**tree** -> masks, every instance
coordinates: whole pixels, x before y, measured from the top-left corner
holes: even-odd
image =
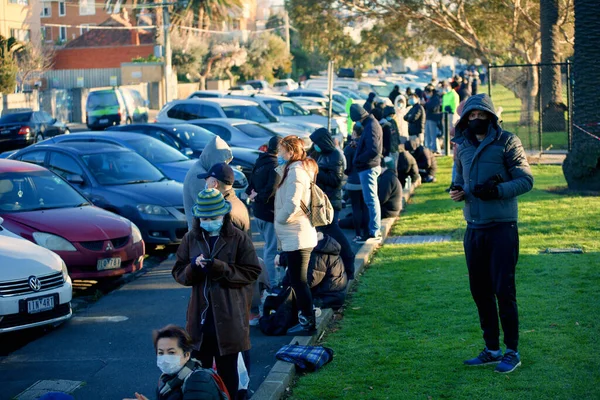
[[[575,82],[573,100],[573,121],[574,125],[572,147],[572,151],[568,154],[563,166],[563,171],[570,189],[581,190],[600,191],[600,127],[600,115],[594,96],[590,97],[589,88],[600,87],[600,70],[597,65],[600,55],[600,20],[596,17],[600,11],[600,3],[596,0],[575,0],[575,48],[573,64],[573,73]],[[586,134],[584,130],[597,137]]]
[[[286,73],[291,71],[291,58],[286,49],[286,44],[282,38],[272,33],[267,32],[259,35],[250,40],[247,51],[248,56],[247,61],[240,66],[239,70],[243,78],[246,80],[254,78],[264,79],[272,82],[278,73]]]
[[[216,72],[223,72],[233,79],[231,72],[231,68],[242,65],[246,62],[247,56],[247,50],[239,45],[239,43],[220,43],[212,46],[210,50],[203,59],[201,63],[201,69],[198,71],[197,76],[200,82],[200,90],[206,90],[206,80],[212,76]]]
[[[23,50],[23,45],[13,37],[5,38],[0,35],[0,93],[10,94],[14,92],[16,87],[16,80],[18,69],[16,59],[16,55]]]
[[[55,52],[53,47],[44,47],[40,44],[27,43],[16,56],[18,68],[17,80],[21,91],[23,91],[26,84],[30,84],[38,80],[42,77],[43,73],[51,69],[54,64],[54,60]]]

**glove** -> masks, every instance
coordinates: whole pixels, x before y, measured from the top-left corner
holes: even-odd
[[[503,180],[501,176],[497,175],[488,180],[483,184],[476,184],[472,193],[474,196],[482,200],[487,201],[497,199],[501,198],[500,197],[498,186]]]

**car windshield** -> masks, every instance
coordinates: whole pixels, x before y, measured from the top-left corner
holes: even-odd
[[[276,135],[276,133],[258,124],[240,124],[234,126],[243,132],[250,137],[255,138],[264,138],[271,137]]]
[[[192,149],[203,149],[216,135],[204,128],[189,124],[185,125],[175,125],[171,128],[177,137],[187,146]]]
[[[357,93],[353,91],[344,89],[336,89],[346,96],[349,97],[354,100],[361,100],[364,98],[361,96]]]
[[[373,85],[372,88],[373,91],[379,96],[385,98],[387,98],[393,89],[393,85],[391,85],[391,88],[388,88],[388,86],[377,86]]]
[[[268,108],[272,111],[274,115],[279,116],[287,117],[288,116],[303,116],[310,115],[310,113],[292,101],[272,100],[265,100],[264,102]]]
[[[17,113],[5,115],[4,117],[0,118],[0,123],[14,123],[25,122],[29,122],[32,115],[32,111],[27,113]]]
[[[269,115],[267,112],[257,105],[246,105],[242,106],[226,106],[222,108],[228,118],[233,118],[250,120],[256,122],[260,123],[264,123],[277,122],[277,120]]]
[[[49,171],[36,171],[34,172],[14,172],[0,173],[0,211],[7,212],[20,212],[59,208],[69,208],[81,206],[88,204],[87,200],[61,178]]]
[[[153,182],[164,180],[164,176],[160,171],[141,156],[132,151],[117,152],[90,154],[81,156],[83,162],[87,165],[88,169],[100,185],[118,185]]]
[[[188,160],[188,158],[176,149],[158,140],[148,137],[144,137],[144,138],[125,140],[135,151],[153,164],[162,163],[173,163]]]
[[[114,91],[108,92],[93,92],[88,96],[87,103],[87,108],[90,110],[94,110],[109,106],[114,106],[118,105],[118,101],[116,95]]]

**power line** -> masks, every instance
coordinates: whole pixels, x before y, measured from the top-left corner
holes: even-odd
[[[57,27],[82,28],[100,30],[145,30],[162,28],[165,26],[152,25],[124,26],[105,26],[101,25],[71,24],[61,24],[45,23],[40,26]],[[219,31],[176,25],[174,27],[178,29],[186,30],[195,32],[227,35],[234,33],[242,33],[255,34],[273,31],[284,28],[286,27],[284,25],[272,28],[257,30],[241,30]]]

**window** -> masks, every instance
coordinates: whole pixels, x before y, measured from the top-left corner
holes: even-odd
[[[42,123],[52,123],[53,119],[54,120],[52,116],[47,112],[43,111],[38,111],[40,112],[34,112],[34,114],[38,121]]]
[[[43,26],[41,28],[41,32],[42,40],[46,42],[51,42],[53,41],[52,34],[52,29],[51,27]]]
[[[29,1],[27,0],[9,0],[9,3],[14,4],[25,5],[29,5]]]
[[[59,39],[61,42],[65,42],[67,39],[67,27],[65,26],[60,26],[59,29]]]
[[[222,138],[225,142],[229,142],[231,139],[231,132],[226,128],[218,125],[208,124],[203,124],[202,127]]]
[[[266,128],[265,128],[258,124],[240,124],[235,126],[237,128],[244,133],[250,137],[255,138],[269,138],[276,135],[274,132]]]
[[[44,163],[45,158],[46,154],[46,151],[33,151],[25,154],[18,158],[21,161],[27,162],[39,165],[43,165]]]
[[[65,1],[59,1],[58,4],[58,10],[59,16],[66,16],[66,8]]]
[[[276,122],[275,118],[271,118],[269,114],[258,105],[254,106],[247,106],[231,106],[223,107],[223,111],[225,112],[227,118],[234,118],[245,119],[260,123]]]
[[[52,10],[51,3],[47,1],[44,1],[40,4],[42,4],[42,10],[40,16],[43,18],[47,17],[51,17],[52,13]]]
[[[89,26],[91,25],[89,24],[81,24],[80,27],[80,35],[82,35],[90,30]]]
[[[196,104],[178,104],[173,107],[167,112],[167,116],[170,118],[185,120],[191,120],[196,119],[203,118],[201,111],[201,106]]]
[[[30,30],[20,29],[11,28],[10,32],[11,36],[18,40],[22,42],[29,42],[30,40]]]
[[[79,14],[82,15],[95,15],[95,0],[79,0]]]
[[[52,152],[50,155],[49,165],[49,169],[66,179],[74,175],[78,175],[83,177],[83,171],[79,164],[70,156],[68,155],[56,152]]]

